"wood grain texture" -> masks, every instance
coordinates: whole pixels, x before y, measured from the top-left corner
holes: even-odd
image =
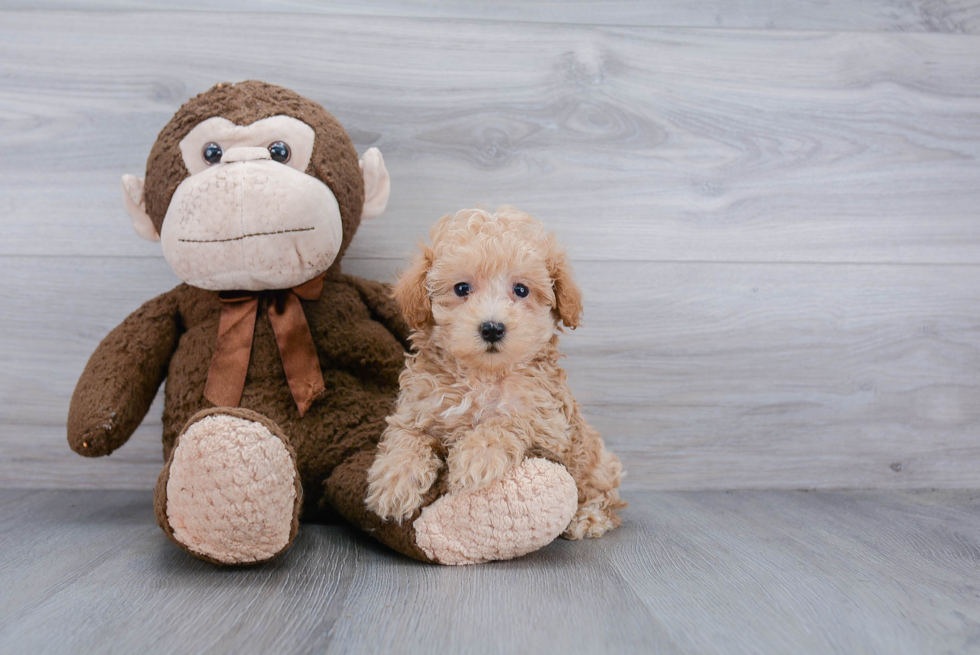
[[[693,2],[650,2],[642,0],[496,0],[492,3],[472,0],[369,0],[321,2],[313,0],[83,0],[0,0],[0,9],[80,9],[106,11],[162,10],[289,13],[369,16],[383,18],[393,17],[616,25],[805,30],[840,30],[964,33],[980,33],[980,4],[974,0],[920,0],[909,2],[898,0],[742,0],[735,2],[716,0]]]
[[[974,585],[980,557],[980,496],[970,492],[736,492],[633,492],[623,526],[600,540],[556,543],[519,560],[462,568],[421,565],[386,550],[345,526],[304,525],[293,549],[274,563],[246,569],[217,569],[174,548],[155,525],[149,492],[1,491],[0,500],[0,651],[41,653],[329,652],[333,653],[498,652],[583,653],[606,652],[710,653],[972,653],[980,636],[980,603]]]
[[[578,260],[980,263],[980,185],[980,37],[937,34],[888,34],[635,28],[335,16],[225,13],[4,12],[0,30],[0,137],[7,146],[0,155],[0,205],[4,234],[0,254],[155,256],[155,244],[134,244],[119,203],[121,174],[141,171],[154,136],[183,101],[220,80],[263,79],[280,83],[323,103],[342,120],[361,149],[374,145],[384,151],[394,182],[388,214],[364,227],[351,256],[400,258],[439,216],[462,207],[511,203],[536,215],[560,232]],[[288,44],[269,35],[289,34]]]
[[[120,205],[119,176],[141,170],[155,135],[182,102],[220,80],[261,78],[288,86],[325,104],[346,124],[359,148],[378,146],[384,151],[394,184],[389,212],[361,227],[344,264],[349,272],[387,280],[438,216],[465,206],[510,202],[542,218],[568,244],[586,295],[587,326],[564,339],[570,380],[589,416],[627,464],[631,489],[976,487],[980,482],[980,301],[980,129],[980,35],[595,26],[605,21],[602,6],[568,5],[593,21],[486,20],[475,5],[442,5],[429,10],[442,18],[161,11],[0,11],[0,280],[0,487],[150,488],[159,469],[159,402],[132,442],[107,461],[81,460],[66,448],[63,432],[68,401],[78,375],[98,341],[138,304],[176,284],[156,245],[137,240]],[[896,29],[925,29],[908,16],[972,16],[969,4],[891,5],[884,1],[854,5],[853,12],[893,12]]]
[[[575,267],[585,295],[585,326],[562,337],[571,386],[587,415],[625,461],[629,486],[642,489],[908,487],[976,488],[980,483],[980,442],[976,439],[980,410],[980,266],[954,266],[715,264],[582,262]],[[0,486],[152,488],[160,466],[160,402],[132,442],[104,461],[79,458],[65,445],[64,422],[71,393],[84,364],[102,337],[138,305],[178,282],[162,260],[150,258],[22,258],[0,259],[0,305],[10,312],[0,345]],[[354,260],[346,270],[370,277],[386,279],[394,265],[390,260]],[[45,307],[45,320],[37,321],[36,306]],[[30,286],[41,275],[47,283]]]

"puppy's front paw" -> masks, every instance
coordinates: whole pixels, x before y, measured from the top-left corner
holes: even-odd
[[[387,453],[380,453],[368,473],[368,492],[366,503],[369,509],[385,520],[391,519],[400,522],[409,517],[421,504],[426,493],[435,481],[441,464],[437,458],[422,459],[399,456],[398,451],[391,451]]]
[[[450,453],[447,462],[449,468],[448,479],[449,491],[454,492],[465,490],[470,491],[483,488],[500,479],[523,460],[524,449],[518,444],[505,441],[491,444],[481,440],[461,441]]]

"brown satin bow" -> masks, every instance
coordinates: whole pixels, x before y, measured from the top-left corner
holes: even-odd
[[[277,342],[287,381],[301,418],[314,400],[325,388],[322,373],[310,330],[300,300],[318,300],[323,288],[324,273],[296,287],[288,289],[266,291],[223,291],[218,293],[223,305],[219,321],[217,344],[211,361],[204,396],[216,406],[235,407],[240,403],[248,368],[255,324],[260,300],[263,296],[268,298],[268,314]]]

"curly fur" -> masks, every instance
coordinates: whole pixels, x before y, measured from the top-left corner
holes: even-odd
[[[415,347],[400,377],[400,392],[394,414],[389,416],[376,459],[369,472],[367,506],[381,517],[403,521],[418,508],[443,466],[447,466],[450,492],[483,489],[522,462],[532,448],[551,453],[566,466],[578,489],[578,509],[562,536],[569,538],[598,537],[621,523],[616,510],[625,506],[618,494],[623,469],[617,457],[605,449],[601,436],[586,422],[567,385],[565,372],[559,367],[559,323],[573,329],[579,326],[582,311],[581,296],[565,254],[555,237],[529,216],[506,206],[494,214],[475,208],[442,218],[431,231],[432,246],[424,245],[393,291],[413,332],[411,339]],[[490,320],[507,326],[503,340],[490,345],[480,337],[480,325]],[[470,285],[470,294],[460,298],[452,290],[460,281]],[[518,282],[529,289],[528,297],[520,298],[513,291]]]

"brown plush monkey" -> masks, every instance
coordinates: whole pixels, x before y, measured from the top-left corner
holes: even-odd
[[[163,444],[166,463],[156,486],[155,509],[159,524],[170,539],[194,556],[223,565],[263,562],[286,550],[296,536],[299,520],[336,510],[399,552],[424,561],[450,561],[461,532],[492,546],[479,560],[514,556],[548,543],[564,526],[551,526],[563,510],[524,498],[533,485],[562,484],[565,478],[538,475],[530,481],[522,468],[479,497],[444,497],[440,483],[434,486],[423,509],[404,523],[383,522],[365,509],[366,474],[396,395],[409,332],[385,285],[341,273],[340,260],[363,218],[379,215],[386,206],[390,182],[381,155],[372,147],[360,161],[344,128],[319,105],[281,87],[251,81],[218,85],[187,102],[161,132],[149,156],[145,180],[123,177],[124,202],[141,237],[161,241],[165,259],[185,283],[143,305],[106,337],[89,360],[73,395],[68,420],[68,441],[83,456],[108,456],[128,439],[145,416],[160,384],[166,379]],[[466,522],[473,503],[504,503],[492,522]],[[429,510],[424,532],[417,531],[416,519]]]

